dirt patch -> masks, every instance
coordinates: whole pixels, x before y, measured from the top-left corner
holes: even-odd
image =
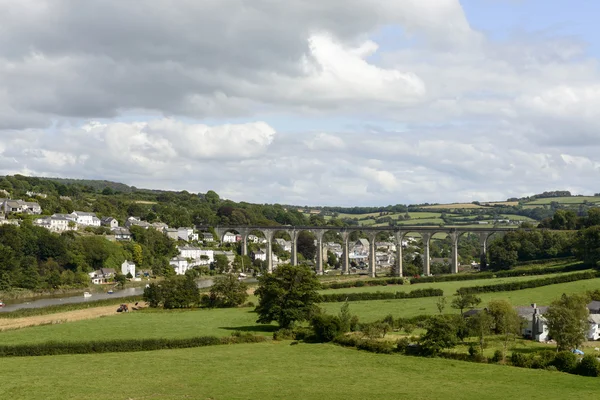
[[[114,305],[106,306],[70,311],[59,313],[11,319],[12,318],[6,318],[0,319],[0,331],[24,328],[34,326],[56,324],[81,320],[91,319],[118,314],[116,311],[119,306],[120,305],[116,304]],[[130,303],[128,306],[130,310],[135,306],[135,303]]]

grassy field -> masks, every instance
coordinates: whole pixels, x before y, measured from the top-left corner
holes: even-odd
[[[204,348],[133,353],[2,359],[3,382],[0,388],[0,398],[15,400],[38,399],[98,399],[323,399],[335,400],[384,398],[421,400],[442,399],[506,399],[534,392],[536,397],[546,399],[595,398],[598,390],[598,378],[587,378],[555,372],[461,362],[449,360],[373,354],[329,345],[315,345],[303,344],[291,347],[288,342],[208,347]]]
[[[59,341],[146,338],[181,338],[206,335],[228,336],[235,330],[271,335],[275,326],[258,325],[252,308],[240,308],[238,309],[225,309],[182,311],[162,311],[134,312],[103,317],[96,319],[32,327],[9,331],[0,332],[0,344],[38,343],[52,340]],[[417,315],[437,313],[436,302],[438,298],[417,298],[419,299],[386,300],[351,302],[351,310],[365,322],[375,321],[391,313],[395,317],[409,317]],[[576,293],[588,290],[600,289],[600,279],[593,279],[518,291],[481,294],[484,304],[492,299],[505,298],[515,305],[547,304],[564,293]],[[436,287],[444,289],[449,301],[456,288],[481,281],[451,282],[414,285],[412,288]],[[411,286],[389,286],[377,288],[369,287],[336,290],[343,291],[410,290]],[[321,307],[332,313],[338,313],[342,303],[324,303]],[[458,312],[448,306],[445,312]],[[484,280],[488,283],[494,280]]]
[[[450,204],[442,204],[426,206],[420,207],[423,209],[437,210],[438,209],[442,210],[451,209],[471,209],[490,208],[488,207],[470,203],[452,203]]]
[[[524,204],[529,206],[534,205],[542,205],[549,204],[553,202],[556,202],[560,204],[580,204],[586,201],[592,203],[600,203],[600,197],[590,196],[574,196],[570,197],[559,197],[547,198],[535,199]]]

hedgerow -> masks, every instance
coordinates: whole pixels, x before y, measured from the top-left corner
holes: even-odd
[[[402,299],[415,298],[430,297],[443,296],[443,289],[425,288],[411,291],[412,292],[386,292],[364,293],[341,293],[325,294],[321,295],[321,302],[336,302],[353,301],[372,300],[395,299]]]
[[[79,342],[49,342],[34,344],[10,345],[0,345],[0,357],[17,357],[74,354],[105,353],[110,352],[126,352],[147,351],[167,349],[176,349],[197,347],[232,344],[243,343],[255,343],[267,341],[266,337],[236,332],[229,337],[206,336],[181,339],[138,339]]]

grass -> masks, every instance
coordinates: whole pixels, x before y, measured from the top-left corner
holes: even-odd
[[[535,397],[544,399],[595,398],[598,388],[598,378],[587,378],[555,372],[462,362],[442,359],[431,359],[393,355],[385,356],[325,344],[289,346],[289,342],[233,345],[180,350],[171,350],[122,354],[78,355],[4,359],[0,361],[4,383],[0,387],[0,398],[15,400],[36,399],[98,399],[296,399],[322,399],[334,400],[384,398],[423,400],[446,399],[500,399],[522,397],[524,393],[535,393]]]
[[[0,332],[0,344],[38,343],[52,340],[69,341],[143,338],[183,338],[209,335],[226,336],[237,330],[258,334],[271,335],[276,327],[269,325],[258,325],[252,308],[241,308],[237,309],[225,309],[182,311],[162,311],[134,312],[81,321],[52,325],[39,326],[10,331]],[[438,298],[420,298],[418,299],[361,301],[351,303],[351,309],[364,323],[380,319],[391,313],[395,317],[409,317],[424,314],[437,314],[436,302]],[[492,299],[506,298],[514,305],[528,305],[532,303],[543,305],[548,304],[563,293],[577,293],[600,288],[600,279],[573,282],[517,291],[481,294],[484,305]],[[447,295],[449,304],[452,292],[458,287],[474,284],[479,281],[450,282],[416,285],[411,288],[432,286],[442,288]],[[355,288],[351,291],[381,290],[390,288],[400,290],[410,289],[412,286],[376,287]],[[323,303],[322,307],[332,313],[338,313],[341,303]],[[448,306],[445,312],[458,312]]]
[[[585,201],[592,203],[596,203],[600,202],[600,197],[590,196],[574,196],[570,197],[557,197],[547,198],[535,199],[524,204],[529,206],[534,205],[544,205],[549,204],[553,202],[556,202],[560,204],[581,204]]]

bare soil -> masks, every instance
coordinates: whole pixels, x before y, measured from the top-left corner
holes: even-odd
[[[32,326],[56,324],[96,318],[118,314],[116,311],[120,306],[116,304],[114,305],[70,311],[60,313],[27,317],[11,319],[12,318],[0,319],[0,331],[18,329]],[[135,302],[128,305],[130,312],[135,305]]]

